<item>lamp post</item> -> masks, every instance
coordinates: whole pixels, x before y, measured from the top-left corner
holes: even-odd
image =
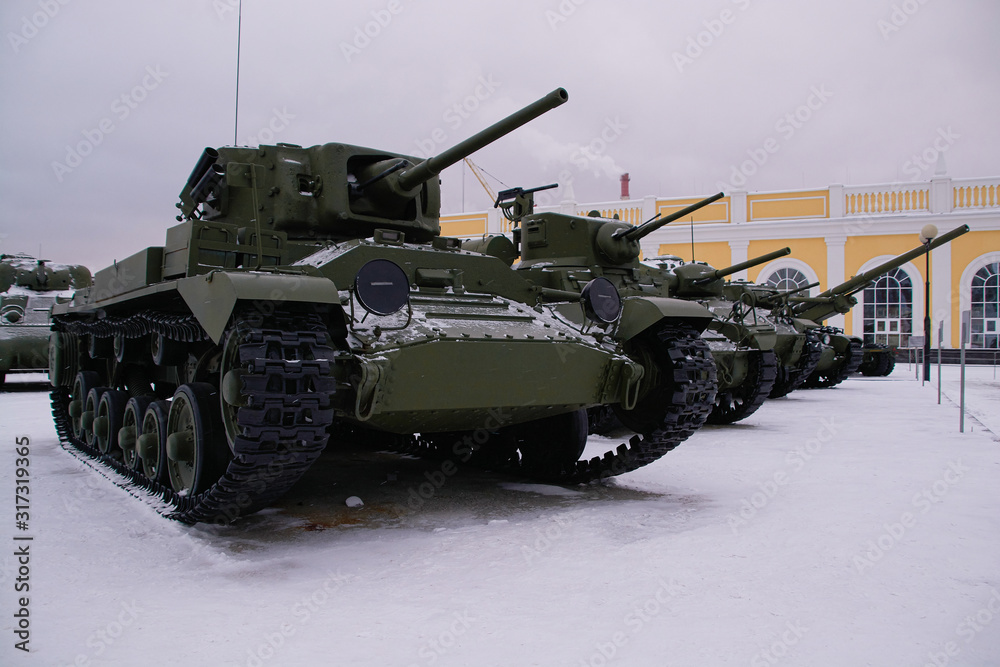
[[[926,261],[925,268],[925,311],[924,324],[923,367],[922,382],[928,380],[930,368],[931,328],[930,305],[930,248],[925,254]],[[929,245],[932,240],[937,236],[938,231],[935,225],[931,224],[927,224],[922,229],[920,233],[920,242],[925,245]]]

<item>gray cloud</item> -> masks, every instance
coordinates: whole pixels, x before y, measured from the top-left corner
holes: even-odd
[[[560,85],[570,90],[570,102],[475,156],[476,162],[509,185],[534,186],[572,177],[573,191],[584,202],[616,199],[619,171],[630,171],[633,196],[708,194],[772,139],[779,145],[744,183],[749,191],[930,178],[912,162],[948,127],[956,138],[945,153],[953,177],[996,176],[1000,141],[994,110],[1000,107],[1000,44],[993,33],[1000,22],[1000,6],[990,0],[766,3],[761,0],[716,0],[697,4],[570,0],[482,2],[390,0],[362,2],[299,0],[277,3],[247,0],[243,12],[239,141],[267,138],[306,145],[339,141],[411,153],[439,127],[455,142]],[[161,244],[174,215],[176,195],[202,148],[232,143],[237,14],[228,0],[193,0],[159,3],[10,0],[0,8],[0,140],[0,252],[39,250],[55,261],[86,263],[96,270],[147,245]],[[457,212],[466,209],[485,209],[486,198],[473,178],[455,166],[443,173],[445,212]],[[627,126],[582,168],[581,149],[601,146],[601,132],[616,121]],[[797,126],[786,124],[820,87],[832,93]],[[448,115],[450,109],[475,95],[484,77],[498,84],[492,92]]]

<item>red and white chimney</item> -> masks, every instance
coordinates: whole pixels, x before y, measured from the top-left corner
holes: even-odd
[[[630,179],[628,173],[624,173],[620,176],[621,192],[621,200],[626,200],[630,199],[629,188],[629,183]]]

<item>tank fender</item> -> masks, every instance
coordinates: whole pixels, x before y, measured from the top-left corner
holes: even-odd
[[[711,311],[700,304],[695,302],[664,297],[625,297],[623,301],[623,307],[618,330],[619,336],[626,341],[665,319],[674,322],[683,322],[692,326],[700,333],[706,328],[713,318]]]
[[[337,288],[333,281],[327,278],[301,275],[258,273],[212,272],[207,274],[183,279],[178,282],[177,289],[192,313],[214,342],[219,343],[237,301],[252,301],[298,303],[316,303],[331,304],[340,302]]]

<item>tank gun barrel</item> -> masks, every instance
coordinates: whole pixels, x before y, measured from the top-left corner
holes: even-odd
[[[878,266],[852,278],[818,295],[821,297],[843,295],[851,295],[864,289],[874,282],[883,274],[892,269],[900,266],[926,253],[935,248],[939,247],[968,232],[970,228],[965,224],[933,239],[929,242],[900,255]]]
[[[616,232],[613,236],[615,238],[622,238],[629,242],[638,241],[648,235],[673,221],[684,217],[724,197],[723,191],[718,193],[664,217],[658,217],[648,221],[636,227]]]
[[[702,285],[725,277],[743,270],[757,266],[787,255],[791,253],[790,247],[786,247],[748,260],[722,269],[718,269],[707,275],[693,282],[694,285]]]
[[[410,190],[438,174],[444,169],[460,161],[471,154],[552,109],[568,101],[568,93],[564,88],[559,88],[465,140],[435,156],[426,159],[400,173],[397,184],[404,190]]]
[[[970,231],[969,225],[962,225],[937,237],[929,242],[900,255],[872,269],[854,277],[814,297],[812,301],[803,301],[798,303],[795,308],[797,316],[817,322],[821,322],[838,313],[847,313],[858,301],[852,296],[873,284],[881,275],[941,246]]]

